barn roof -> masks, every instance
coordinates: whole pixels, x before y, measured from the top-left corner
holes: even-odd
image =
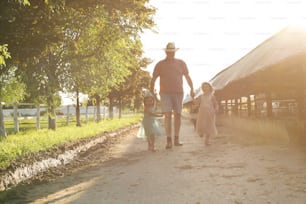
[[[255,89],[262,84],[266,84],[265,88],[272,85],[268,82],[274,80],[274,86],[279,86],[282,82],[288,80],[284,84],[288,85],[289,81],[294,81],[294,77],[302,77],[306,79],[306,27],[296,26],[288,26],[272,36],[259,45],[239,60],[230,66],[226,68],[214,76],[210,81],[220,99],[229,98],[234,94],[238,95],[249,94],[256,91]],[[183,103],[187,103],[192,100],[190,97],[186,97]],[[293,70],[296,68],[301,71]],[[260,87],[262,91],[264,87]],[[301,72],[300,76],[297,75]]]
[[[239,60],[227,68],[223,70],[210,80],[215,90],[219,90],[224,88],[231,83],[232,83],[243,78],[245,78],[259,71],[266,69],[268,69],[274,65],[287,60],[294,57],[302,55],[306,57],[306,27],[289,26],[274,35],[265,41],[250,52]]]

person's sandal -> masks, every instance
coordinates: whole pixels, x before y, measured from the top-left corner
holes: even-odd
[[[179,136],[175,136],[174,145],[177,146],[182,146],[183,144],[179,142]]]

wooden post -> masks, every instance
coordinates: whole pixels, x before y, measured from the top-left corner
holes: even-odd
[[[233,111],[235,115],[238,115],[238,100],[236,97],[234,100],[234,110]]]
[[[3,106],[3,102],[1,102],[1,95],[0,97],[0,136],[2,137],[6,137],[7,135],[7,133],[5,127],[4,121]]]
[[[237,98],[237,106],[238,104],[237,109],[237,115],[241,116],[242,112],[242,98],[240,97],[241,98]]]
[[[272,118],[273,114],[272,113],[272,107],[273,109],[272,104],[272,100],[271,93],[267,93],[265,94],[266,102],[266,106],[267,116],[268,118]]]
[[[228,100],[226,99],[225,101],[224,114],[227,115],[228,115]]]
[[[218,103],[219,107],[218,114],[220,114],[224,115],[224,107],[221,100],[219,100]]]
[[[250,118],[252,112],[251,107],[251,98],[249,94],[247,97],[247,114]]]
[[[19,132],[19,128],[18,113],[18,104],[16,103],[14,103],[13,107],[14,105],[14,117],[13,115],[14,119],[14,132],[17,133]]]
[[[297,90],[297,94],[296,99],[297,103],[298,115],[297,114],[298,119],[302,120],[305,119],[305,112],[304,114],[305,110],[304,111],[305,107],[305,97],[303,91],[304,90]]]
[[[232,98],[231,101],[231,115],[234,115],[235,113],[235,104]]]
[[[305,80],[306,70],[306,65],[302,65],[301,70],[302,71],[298,72],[299,74],[299,76],[297,78],[296,96],[297,105],[298,111],[298,119],[302,120],[305,119],[306,119],[305,103],[306,99],[305,100],[306,92],[306,84]]]

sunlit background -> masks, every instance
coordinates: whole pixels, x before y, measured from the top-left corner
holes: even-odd
[[[151,74],[156,63],[165,57],[163,49],[168,42],[175,42],[176,46],[180,48],[176,54],[177,58],[182,58],[187,64],[196,89],[204,81],[208,81],[219,72],[232,64],[241,58],[261,43],[282,29],[289,25],[296,24],[306,24],[306,1],[300,0],[199,0],[151,0],[149,3],[158,9],[155,16],[156,28],[157,34],[147,30],[142,37],[142,41],[144,45],[145,56],[154,60],[147,69]],[[186,81],[185,83],[185,92],[189,91]]]

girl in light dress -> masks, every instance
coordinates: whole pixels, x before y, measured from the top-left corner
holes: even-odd
[[[155,99],[153,95],[149,92],[147,92],[144,97],[144,114],[140,129],[139,130],[137,136],[138,137],[142,138],[146,138],[148,143],[148,150],[153,152],[157,151],[155,149],[155,136],[158,136],[163,134],[163,128],[158,121],[156,117],[163,117],[163,114],[156,113],[154,109],[155,109]]]
[[[195,102],[199,104],[199,110],[197,115],[196,126],[196,130],[197,134],[201,137],[205,136],[205,145],[210,145],[209,140],[211,136],[213,136],[217,135],[217,130],[215,121],[216,119],[216,113],[218,110],[218,104],[216,99],[214,95],[213,88],[208,82],[204,82],[203,84],[202,82],[201,88],[203,92],[203,94],[199,96],[198,100]]]

